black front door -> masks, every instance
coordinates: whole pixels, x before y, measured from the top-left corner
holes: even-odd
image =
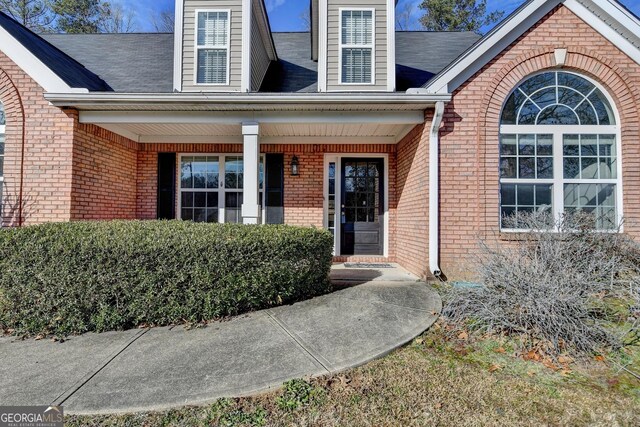
[[[343,158],[342,162],[341,221],[341,255],[383,255],[384,227],[383,221],[384,215],[384,188],[383,183],[384,159],[354,158]]]

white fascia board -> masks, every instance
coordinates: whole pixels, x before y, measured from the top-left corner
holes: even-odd
[[[242,58],[241,81],[241,92],[251,92],[251,32],[252,10],[252,0],[242,0]]]
[[[303,105],[326,106],[330,109],[332,106],[345,104],[361,106],[369,106],[371,110],[376,110],[376,104],[431,105],[439,101],[450,102],[451,94],[439,94],[421,93],[417,94],[395,93],[348,93],[289,93],[285,94],[263,93],[235,94],[180,93],[172,94],[95,93],[81,94],[55,93],[46,93],[45,98],[55,106],[80,108],[85,107],[102,107],[106,109],[111,106],[150,106],[154,105],[166,107],[170,106],[179,107],[215,105],[226,105],[230,108],[271,105],[277,107],[281,107],[293,105]]]
[[[561,0],[534,0],[527,6],[514,15],[506,22],[490,33],[473,48],[456,61],[448,70],[429,84],[426,89],[431,93],[451,93],[458,87],[496,56],[561,2]]]
[[[19,67],[26,73],[47,92],[74,93],[86,93],[89,91],[85,88],[72,88],[9,33],[4,28],[0,27],[0,50]]]
[[[396,52],[395,21],[396,23],[395,14],[396,0],[387,0],[387,91],[392,92],[396,91]]]
[[[174,91],[181,92],[182,90],[182,75],[183,43],[184,8],[184,0],[175,0],[174,38],[174,59],[173,82]]]
[[[640,50],[621,34],[586,7],[583,3],[589,2],[602,11],[621,26],[628,29],[631,34],[640,34],[640,22],[613,0],[534,0],[505,23],[499,26],[496,31],[490,33],[473,48],[456,61],[449,69],[429,84],[426,89],[431,93],[451,93],[455,90],[529,29],[556,6],[562,3],[575,14],[635,61],[640,64]]]
[[[135,124],[235,124],[247,122],[289,124],[319,124],[330,123],[353,124],[399,124],[414,125],[424,123],[424,112],[420,111],[351,112],[340,111],[302,112],[186,112],[130,111],[80,111],[79,116],[80,123],[104,125]]]
[[[319,0],[318,15],[319,22],[318,35],[318,92],[327,92],[327,86],[328,38],[328,0]]]
[[[612,43],[636,62],[640,65],[640,49],[634,45],[626,38],[577,0],[565,0],[564,5],[584,21],[595,30]],[[594,4],[619,24],[637,36],[640,34],[640,27],[636,19],[630,19],[628,13],[623,13],[619,8],[614,6],[608,1],[601,1],[595,0]]]
[[[272,36],[268,16],[264,4],[264,0],[254,0],[254,3],[258,11],[258,25],[261,31],[261,37],[266,48],[270,60],[274,61],[278,60],[277,52],[275,46]]]

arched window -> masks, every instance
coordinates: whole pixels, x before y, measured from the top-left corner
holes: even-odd
[[[5,126],[6,124],[4,108],[2,102],[0,102],[0,226],[2,222],[2,208],[4,176],[4,171],[3,167],[4,163],[5,141]]]
[[[501,116],[500,137],[500,171],[501,225],[503,229],[520,229],[517,220],[519,213],[549,212],[557,221],[565,212],[579,210],[593,213],[597,219],[597,229],[616,229],[621,219],[621,187],[620,182],[621,168],[619,154],[619,130],[611,103],[601,88],[586,78],[573,73],[561,71],[541,73],[528,78],[513,91],[506,102]],[[508,228],[504,220],[510,217],[516,217],[515,226],[510,223]]]

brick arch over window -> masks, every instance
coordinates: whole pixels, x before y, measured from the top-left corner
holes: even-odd
[[[4,107],[6,123],[5,136],[4,176],[3,195],[3,207],[0,222],[1,226],[21,226],[23,214],[22,190],[23,186],[23,173],[22,168],[24,153],[25,129],[25,119],[23,102],[19,92],[14,82],[4,70],[0,67],[0,101]]]
[[[504,104],[512,91],[530,75],[547,70],[563,70],[585,75],[600,83],[612,98],[620,120],[622,143],[624,216],[631,220],[627,225],[626,231],[640,237],[640,111],[640,94],[637,88],[627,83],[633,80],[611,61],[587,49],[577,47],[557,46],[568,51],[566,61],[562,67],[558,67],[555,61],[555,47],[542,48],[530,51],[514,59],[497,72],[484,94],[477,122],[477,151],[485,161],[479,163],[483,169],[479,175],[478,190],[486,197],[478,199],[478,210],[484,220],[480,232],[485,236],[495,231],[499,221],[499,207],[496,203],[499,177],[499,139],[500,119]]]

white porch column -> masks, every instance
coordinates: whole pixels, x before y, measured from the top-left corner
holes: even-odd
[[[260,216],[259,195],[259,166],[260,154],[258,137],[259,129],[259,124],[254,122],[246,122],[242,124],[243,140],[243,157],[244,171],[243,186],[244,190],[242,210],[243,224],[258,224]]]

